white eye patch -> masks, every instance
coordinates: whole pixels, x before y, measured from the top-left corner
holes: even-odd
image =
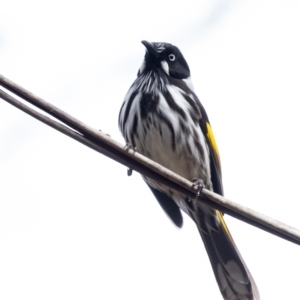
[[[161,61],[161,66],[164,71],[168,76],[169,74],[169,66],[167,62],[165,61]]]
[[[169,54],[169,60],[171,61],[175,61],[176,58],[174,54]]]

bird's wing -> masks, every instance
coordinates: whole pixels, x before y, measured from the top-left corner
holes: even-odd
[[[213,186],[213,191],[218,194],[223,195],[224,194],[223,190],[222,177],[220,157],[216,141],[213,134],[212,128],[209,121],[207,114],[203,106],[195,94],[194,93],[194,97],[200,110],[201,116],[200,121],[199,119],[200,127],[206,139],[210,152],[210,163],[211,175],[211,179]]]

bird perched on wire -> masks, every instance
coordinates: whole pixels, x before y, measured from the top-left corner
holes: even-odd
[[[146,48],[145,57],[135,80],[126,95],[119,114],[119,127],[127,143],[139,152],[167,168],[189,180],[193,180],[218,194],[223,195],[223,191],[220,160],[218,149],[206,111],[196,95],[191,80],[189,67],[181,52],[177,47],[167,43],[153,43],[141,41]],[[161,184],[152,179],[143,177],[147,184],[163,209],[176,226],[182,227],[183,221],[181,210],[188,214],[195,222],[203,241],[209,257],[218,286],[225,300],[259,300],[259,294],[255,283],[242,257],[233,240],[224,220],[221,212],[188,198],[184,195]]]

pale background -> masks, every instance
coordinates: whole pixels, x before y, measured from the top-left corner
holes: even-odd
[[[207,109],[220,148],[223,170],[225,194],[229,198],[299,228],[300,110],[299,102],[300,98],[300,6],[299,1],[163,1],[159,0],[145,1],[40,1],[2,0],[0,24],[0,73],[90,125],[107,133],[119,141],[123,142],[117,126],[118,113],[124,96],[135,77],[145,51],[141,40],[170,42],[178,46],[189,63],[196,92]],[[165,215],[138,174],[127,177],[126,168],[55,131],[0,100],[0,194],[1,202],[0,299],[205,299],[222,299],[201,240],[193,223],[185,216],[183,230],[177,230]],[[226,216],[228,225],[259,287],[262,300],[299,299],[300,247]]]

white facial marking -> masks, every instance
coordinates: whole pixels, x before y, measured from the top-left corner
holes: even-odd
[[[169,67],[167,62],[165,61],[161,61],[161,66],[165,73],[169,75]]]

